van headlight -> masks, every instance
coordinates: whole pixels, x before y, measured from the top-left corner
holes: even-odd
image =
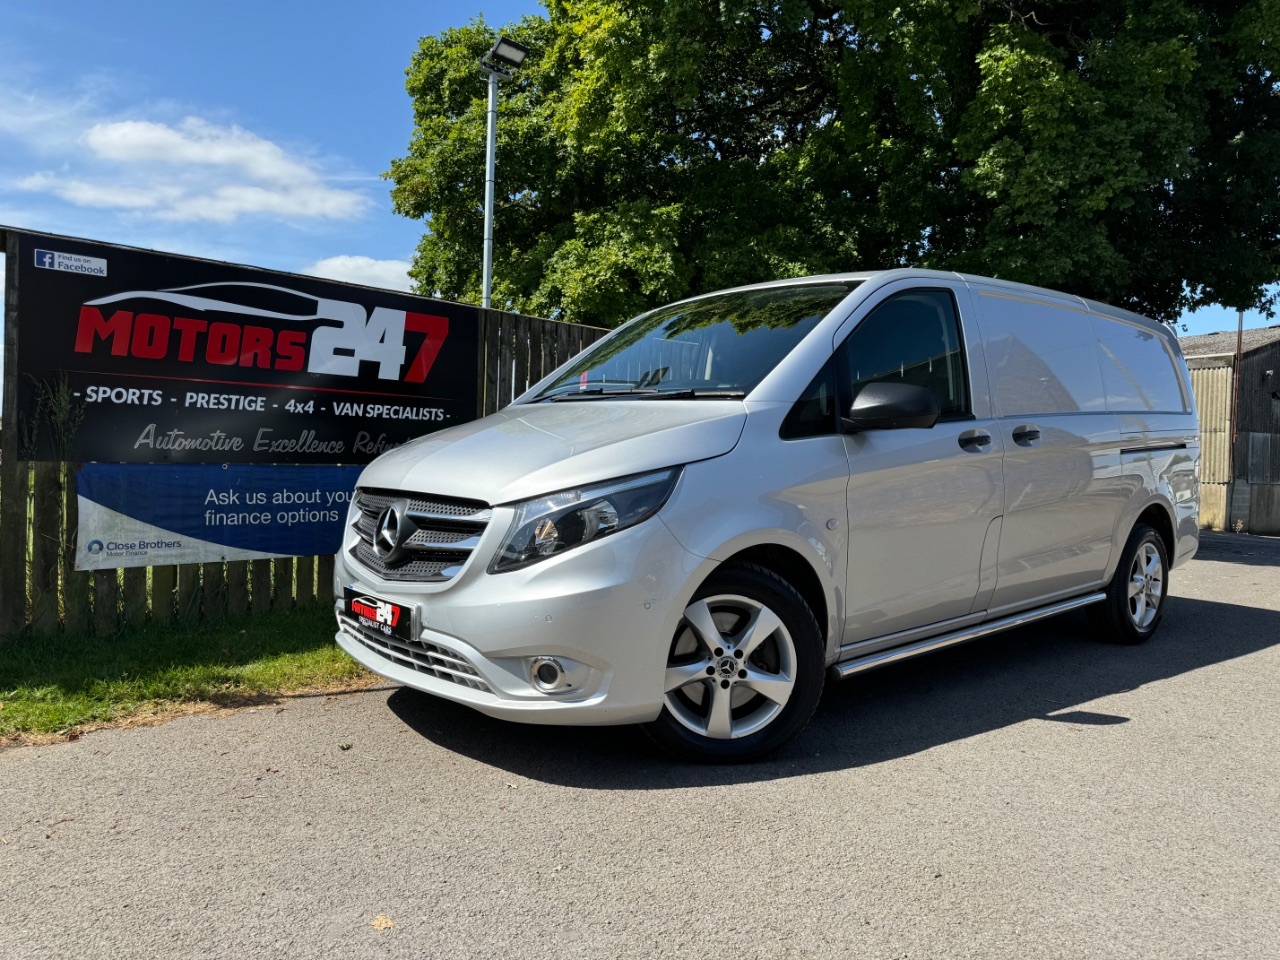
[[[489,573],[499,573],[524,567],[572,548],[601,538],[639,523],[656,513],[671,495],[681,468],[663,470],[550,494],[515,504],[516,514],[510,529],[489,569]]]

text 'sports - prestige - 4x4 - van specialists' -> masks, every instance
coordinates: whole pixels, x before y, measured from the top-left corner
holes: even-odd
[[[642,724],[661,745],[682,756],[717,762],[756,759],[794,737],[812,717],[828,673],[840,677],[1087,605],[1102,636],[1120,643],[1140,643],[1155,633],[1165,608],[1170,572],[1197,550],[1199,432],[1185,364],[1171,331],[1139,315],[1045,289],[950,273],[895,270],[807,278],[727,290],[653,310],[616,329],[493,416],[426,436],[386,453],[364,470],[352,503],[345,542],[335,561],[339,644],[357,661],[395,681],[509,720],[567,724]]]

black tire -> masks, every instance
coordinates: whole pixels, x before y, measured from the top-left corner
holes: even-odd
[[[792,585],[764,567],[748,563],[732,563],[719,568],[697,589],[669,646],[666,703],[658,719],[643,727],[650,737],[667,751],[683,759],[712,763],[750,762],[766,756],[800,733],[811,719],[822,693],[825,680],[823,639],[812,610]]]
[[[1106,599],[1090,607],[1091,620],[1104,641],[1120,644],[1137,644],[1145,642],[1154,634],[1162,618],[1168,593],[1169,565],[1166,545],[1155,529],[1140,522],[1131,531],[1114,574],[1106,589]]]

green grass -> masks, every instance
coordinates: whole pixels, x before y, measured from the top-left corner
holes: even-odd
[[[148,625],[117,637],[99,638],[62,634],[46,637],[19,635],[0,639],[0,736],[68,732],[78,727],[188,703],[203,702],[231,706],[273,694],[358,680],[367,674],[333,643],[334,615],[326,604],[282,614],[231,617],[215,623]]]

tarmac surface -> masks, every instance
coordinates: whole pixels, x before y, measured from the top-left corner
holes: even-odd
[[[395,686],[338,696],[297,698],[224,716],[188,717],[158,727],[101,731],[70,743],[0,751],[0,956],[24,958],[523,957],[1196,958],[1280,958],[1280,540],[1206,534],[1199,557],[1176,572],[1164,624],[1149,645],[1130,648],[1097,644],[1083,615],[1070,615],[830,685],[810,730],[773,761],[734,768],[705,768],[669,762],[631,728],[567,729],[510,725]]]

